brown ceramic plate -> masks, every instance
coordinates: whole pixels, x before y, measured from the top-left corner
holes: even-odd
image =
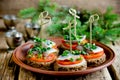
[[[48,70],[41,70],[43,69],[33,67],[28,65],[23,62],[25,59],[26,52],[28,49],[30,45],[30,43],[28,42],[18,47],[14,50],[13,55],[12,57],[15,63],[19,65],[19,66],[31,71],[44,74],[58,76],[69,76],[73,75],[71,76],[76,75],[82,75],[97,71],[98,70],[99,70],[108,66],[112,64],[115,58],[115,54],[112,49],[111,49],[107,46],[103,44],[98,42],[93,42],[95,43],[97,43],[95,44],[103,48],[105,52],[107,60],[102,64],[96,67],[87,68],[86,70],[80,71],[73,71],[75,72],[71,71],[58,71],[50,70],[52,71]],[[60,38],[59,40],[54,38],[54,40],[53,41],[61,43],[60,42]],[[59,43],[58,45],[60,45]]]

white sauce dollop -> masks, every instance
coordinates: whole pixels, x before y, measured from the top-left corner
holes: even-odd
[[[57,53],[59,51],[57,49],[51,48],[51,49],[46,51],[45,53],[44,51],[44,56],[47,56],[52,53]]]
[[[70,53],[66,56],[64,56],[60,55],[57,59],[58,60],[70,60],[72,57],[73,61],[74,61],[79,58],[80,58],[80,55],[74,55]]]
[[[51,48],[56,45],[56,43],[49,40],[44,40],[46,41],[42,42],[42,46],[46,48],[49,47]]]
[[[97,48],[93,50],[91,50],[95,53],[103,51],[103,48],[102,48],[98,46],[97,47]]]

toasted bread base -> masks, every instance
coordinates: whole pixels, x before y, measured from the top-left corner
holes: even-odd
[[[104,53],[101,57],[93,59],[86,59],[88,66],[98,66],[106,61],[106,55]]]
[[[57,71],[73,71],[86,70],[87,68],[87,63],[85,59],[83,63],[79,65],[79,62],[78,65],[74,64],[76,65],[72,65],[68,66],[69,65],[65,66],[61,66],[56,62],[54,65],[54,70]]]
[[[45,70],[50,70],[51,68],[51,67],[56,59],[53,60],[49,62],[37,62],[30,60],[26,60],[26,63],[31,66],[37,68],[39,68]]]

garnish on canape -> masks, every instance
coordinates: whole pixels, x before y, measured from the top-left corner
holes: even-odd
[[[59,71],[72,71],[85,70],[87,67],[87,63],[83,56],[79,54],[82,52],[77,50],[73,51],[72,50],[72,54],[69,50],[65,50],[57,59],[54,65],[54,70]]]
[[[85,35],[81,36],[76,35],[78,36],[74,36],[74,33],[71,37],[72,43],[72,49],[75,50],[77,49],[78,45],[82,45],[86,43],[87,43],[86,36]],[[62,43],[61,47],[65,49],[69,49],[68,50],[70,49],[70,43],[69,45],[70,41],[69,43],[70,40],[69,35],[65,35],[63,41],[62,39]]]
[[[88,66],[97,66],[103,63],[104,61],[105,63],[106,57],[106,56],[104,52],[103,48],[100,47],[95,45],[95,44],[92,43],[92,25],[94,22],[99,20],[99,18],[98,14],[93,14],[95,15],[91,15],[89,19],[90,27],[90,43],[87,43],[82,46],[84,47],[87,54],[88,55],[84,55],[85,60],[86,59]]]
[[[27,63],[32,66],[35,67],[37,67],[43,69],[49,69],[51,65],[52,64],[53,64],[57,57],[58,53],[59,52],[57,48],[56,43],[53,42],[49,40],[41,39],[37,37],[35,38],[34,39],[34,43],[35,44],[31,45],[30,49],[29,49],[26,57],[27,59]]]
[[[95,45],[96,44],[87,43],[83,45],[84,51],[83,50],[84,54],[83,55],[87,62],[88,66],[97,66],[103,63],[104,61],[105,63],[106,57],[106,56],[104,52],[103,48],[100,47]]]
[[[67,48],[70,50],[66,50],[62,53],[63,54],[59,56],[56,61],[54,65],[54,70],[59,71],[72,71],[85,70],[87,67],[87,63],[82,55],[80,55],[80,51],[77,50],[73,51],[72,52],[73,47],[72,44],[73,46],[72,41],[72,31],[71,33],[72,24],[70,20],[69,23],[69,24],[67,28],[64,28],[64,30],[69,30],[68,44],[71,46]]]
[[[72,49],[75,50],[77,49],[78,43],[80,45],[86,43],[87,42],[86,37],[85,35],[80,35],[82,36],[77,35],[76,29],[78,29],[76,27],[77,23],[76,18],[80,18],[77,14],[76,10],[72,8],[71,9],[70,7],[69,12],[74,18],[70,23],[69,21],[69,25],[65,28],[62,29],[64,30],[68,30],[69,28],[69,30],[73,28],[74,28],[73,31],[69,31],[69,35],[65,35],[64,38],[64,40],[62,40],[62,48],[70,50],[68,49],[70,49],[70,45],[69,42],[70,44],[70,40],[71,38],[72,45]],[[71,35],[71,36],[70,37],[70,35]]]

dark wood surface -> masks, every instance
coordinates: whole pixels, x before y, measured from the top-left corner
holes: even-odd
[[[6,30],[2,20],[0,20],[0,80],[120,80],[120,61],[119,63],[120,59],[120,40],[116,41],[115,44],[116,45],[109,44],[107,45],[113,49],[116,55],[116,57],[114,63],[108,67],[92,73],[82,76],[66,77],[61,77],[51,76],[35,73],[27,70],[15,64],[11,58],[11,57],[13,50],[9,51],[7,49],[8,47],[6,43],[4,33],[5,35]],[[24,27],[23,23],[19,23],[17,26],[17,30],[21,32],[24,32]]]
[[[115,11],[116,12],[120,12],[120,7],[119,9],[120,5],[120,0],[51,0],[51,2],[56,2],[61,5],[64,6],[69,6],[69,7],[73,6],[77,6],[79,10],[80,9],[90,9],[88,10],[94,9],[98,9],[103,12],[105,12],[106,8],[109,6],[113,6]],[[0,14],[1,16],[5,14],[16,14],[20,11],[19,10],[30,7],[36,7],[38,3],[39,0],[18,0],[20,1],[16,0],[0,0]]]

